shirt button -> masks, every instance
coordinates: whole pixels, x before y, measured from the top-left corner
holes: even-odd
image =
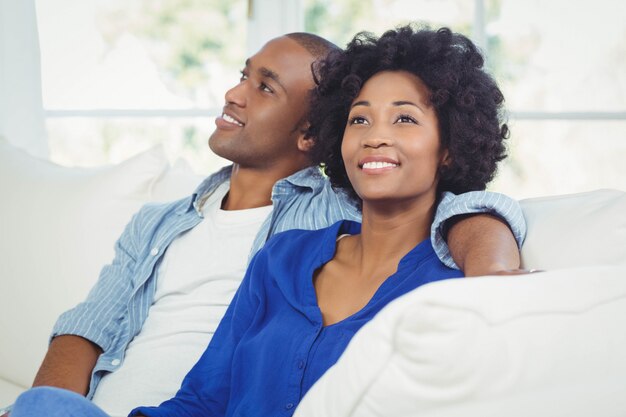
[[[287,404],[286,404],[285,408],[288,409],[288,410],[293,408],[294,406],[294,404],[293,403],[289,403]]]
[[[299,361],[298,364],[298,369],[303,369],[304,365],[304,361]]]
[[[159,252],[159,248],[158,247],[154,247],[150,252],[150,253],[152,256],[156,256]]]
[[[120,360],[118,359],[113,359],[111,362],[112,365],[115,366],[119,365],[120,364]]]

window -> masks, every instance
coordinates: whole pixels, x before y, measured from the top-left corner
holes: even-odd
[[[546,2],[535,0],[521,2],[513,0],[304,0],[306,7],[305,28],[327,37],[342,46],[358,31],[366,29],[378,34],[397,25],[413,22],[429,24],[433,28],[447,26],[472,38],[485,52],[488,67],[496,78],[506,98],[511,136],[508,145],[510,157],[501,164],[499,175],[489,188],[520,198],[550,194],[570,193],[600,188],[626,188],[626,169],[623,163],[626,157],[626,28],[623,24],[624,14],[618,0],[599,0],[593,4],[594,19],[589,19],[590,4],[560,0]]]
[[[511,130],[508,159],[501,165],[499,176],[490,188],[519,198],[611,187],[626,189],[626,84],[626,29],[620,0],[598,0],[592,4],[566,1],[462,0],[84,0],[37,1],[41,44],[44,99],[53,161],[74,165],[94,165],[118,161],[160,142],[172,158],[185,156],[198,172],[207,173],[226,163],[211,153],[206,144],[222,105],[224,92],[237,81],[238,72],[247,55],[246,45],[254,50],[277,31],[304,30],[320,34],[343,47],[357,31],[368,30],[378,34],[401,23],[420,22],[434,27],[447,26],[471,37],[485,52],[487,64],[505,94]]]
[[[242,0],[89,0],[78,2],[68,0],[37,1],[38,22],[42,55],[43,99],[47,117],[51,156],[54,161],[70,165],[96,165],[115,162],[162,142],[172,159],[184,155],[198,171],[207,172],[224,163],[210,153],[206,144],[214,125],[213,118],[221,112],[225,87],[235,84],[245,57],[246,29],[246,2]]]
[[[626,155],[626,28],[623,24],[623,14],[615,13],[620,7],[615,0],[599,0],[593,4],[594,19],[589,19],[589,4],[559,0],[544,2],[537,0],[522,2],[510,0],[493,0],[487,3],[485,25],[489,63],[503,90],[510,113],[511,137],[509,147],[511,157],[501,165],[500,175],[492,188],[518,197],[578,192],[600,188],[615,188],[626,189],[626,169],[622,162]]]
[[[475,13],[475,2],[464,0],[314,0],[304,0],[305,10],[305,31],[316,33],[332,41],[340,47],[344,47],[347,43],[357,32],[366,31],[381,35],[384,31],[399,25],[415,22],[429,24],[433,27],[447,26],[470,37]]]

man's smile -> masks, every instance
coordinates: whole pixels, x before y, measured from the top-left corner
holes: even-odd
[[[216,126],[220,129],[234,129],[242,127],[246,125],[234,115],[223,112],[222,115],[216,118],[215,121]]]

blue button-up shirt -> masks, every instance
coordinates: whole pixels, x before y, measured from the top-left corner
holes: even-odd
[[[338,234],[360,234],[360,223],[344,221],[321,230],[312,231],[292,230],[277,236],[268,242],[252,261],[240,287],[209,345],[200,359],[187,375],[175,397],[156,407],[140,407],[132,411],[131,415],[142,414],[149,417],[256,416],[291,416],[304,395],[326,370],[336,362],[356,332],[391,301],[425,283],[462,276],[462,272],[445,267],[436,256],[429,240],[423,241],[401,258],[396,272],[383,282],[366,305],[356,313],[332,325],[323,326],[322,313],[319,308],[312,278],[315,271],[333,258]]]
[[[201,207],[217,187],[230,179],[231,167],[226,167],[204,180],[191,196],[171,203],[147,204],[134,215],[115,245],[115,256],[112,263],[103,268],[97,281],[84,302],[61,315],[54,327],[52,337],[69,334],[81,336],[97,344],[103,350],[93,371],[87,398],[92,397],[103,375],[116,370],[123,361],[126,348],[134,336],[138,334],[146,318],[154,297],[158,267],[164,253],[173,240],[202,221]],[[341,220],[361,221],[359,209],[344,193],[333,190],[328,180],[313,166],[277,182],[273,188],[272,197],[273,209],[255,238],[250,256],[254,255],[270,237],[277,233],[293,229],[315,230],[327,227]],[[474,192],[456,196],[447,192],[439,205],[431,233],[434,250],[445,265],[455,267],[441,232],[441,225],[447,219],[457,214],[487,212],[498,215],[508,222],[520,246],[525,235],[526,227],[519,203],[501,194],[482,192]]]

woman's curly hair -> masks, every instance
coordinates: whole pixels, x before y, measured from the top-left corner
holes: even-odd
[[[478,49],[469,39],[446,28],[436,30],[414,29],[409,25],[385,32],[379,39],[366,32],[358,33],[343,51],[334,51],[313,67],[317,86],[312,93],[308,128],[305,134],[315,140],[311,155],[313,162],[322,165],[333,186],[343,188],[353,196],[357,196],[348,179],[341,154],[341,144],[351,104],[366,81],[378,72],[402,70],[412,73],[423,81],[431,93],[430,101],[438,116],[441,145],[448,150],[451,164],[441,167],[439,174],[438,192],[449,191],[456,193],[485,189],[486,185],[495,175],[497,163],[507,155],[503,141],[508,137],[508,126],[502,122],[502,106],[504,98],[492,77],[483,70],[484,59]]]

